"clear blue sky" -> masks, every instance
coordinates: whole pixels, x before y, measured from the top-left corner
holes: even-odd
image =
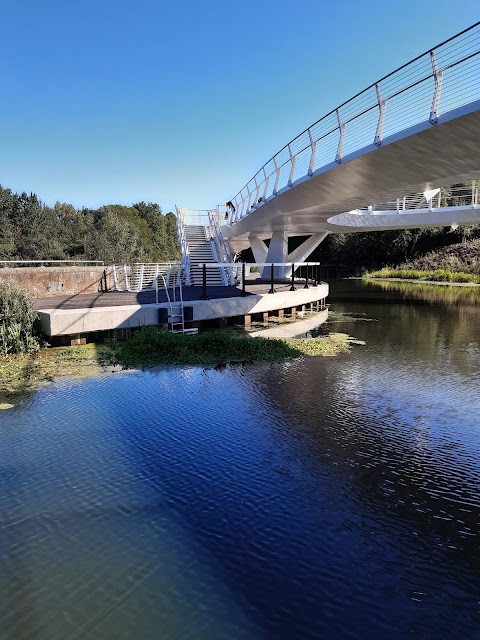
[[[216,0],[168,2],[160,0],[83,0],[74,3],[63,0],[4,0],[1,13],[0,184],[16,191],[34,191],[47,205],[59,201],[94,207],[109,203],[130,204],[139,200],[159,202],[165,212],[177,205],[194,208],[208,208],[229,199],[285,143],[325,113],[390,71],[478,20],[478,0],[417,0],[301,2],[278,0]]]

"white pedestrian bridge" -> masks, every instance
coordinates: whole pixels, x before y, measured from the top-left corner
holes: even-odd
[[[218,207],[221,233],[234,253],[251,246],[257,262],[302,262],[329,233],[343,233],[427,226],[447,226],[480,222],[480,207],[477,186],[459,188],[454,186],[480,178],[480,22],[470,27],[376,82],[320,119],[288,143],[261,168],[230,201],[234,204],[226,213]],[[288,255],[289,236],[309,236],[299,248]]]

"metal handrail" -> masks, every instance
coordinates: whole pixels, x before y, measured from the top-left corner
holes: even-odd
[[[373,214],[377,212],[392,211],[399,213],[421,210],[427,210],[432,211],[433,209],[446,208],[463,207],[470,206],[474,208],[478,206],[479,202],[479,188],[475,184],[471,186],[463,186],[438,189],[428,192],[412,194],[398,199],[382,203],[378,203],[359,209],[348,212],[363,215]]]
[[[151,289],[155,288],[157,279],[161,276],[165,276],[169,283],[173,276],[173,283],[181,277],[181,273],[183,267],[181,263],[176,261],[161,263],[134,263],[114,264],[110,265],[111,272],[113,279],[115,291],[141,291],[145,289]]]
[[[233,263],[234,261],[232,252],[228,243],[223,237],[218,221],[220,213],[218,210],[209,210],[209,220],[210,224],[209,229],[211,238],[212,238],[219,263]],[[228,284],[233,285],[235,281],[234,269],[231,267],[225,268],[222,272],[222,276],[226,285]]]
[[[212,210],[189,209],[176,207],[178,217],[179,214],[183,224],[200,226],[209,227],[210,219],[209,215]],[[213,210],[220,215],[220,211]]]
[[[433,126],[438,124],[441,104],[443,114],[480,99],[480,21],[473,25],[410,61],[371,85],[324,116],[292,140],[273,156],[235,196],[232,200],[236,209],[227,224],[233,225],[284,190],[313,175],[328,166],[342,163],[348,155],[371,145],[381,146],[384,139],[405,129],[428,120]]]
[[[170,311],[169,318],[170,330],[175,332],[174,325],[181,325],[181,332],[185,332],[185,326],[184,303],[183,298],[181,278],[174,281],[173,286],[173,305],[169,292],[167,282],[162,273],[160,276],[165,290]],[[158,277],[156,283],[156,303],[159,304],[158,295]],[[177,302],[176,293],[176,289],[177,283],[179,288],[179,299]],[[174,317],[180,316],[181,320],[180,322],[174,322]],[[175,314],[176,309],[180,309],[180,314]]]
[[[185,210],[180,208],[176,207],[176,222],[177,234],[179,242],[184,270],[186,279],[186,285],[189,286],[191,282],[191,266],[189,248],[185,233]]]

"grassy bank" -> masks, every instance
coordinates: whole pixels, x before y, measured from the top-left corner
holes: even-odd
[[[164,364],[195,365],[215,365],[224,363],[273,362],[304,356],[330,356],[349,351],[351,344],[359,342],[345,334],[333,333],[327,336],[309,339],[280,339],[252,338],[225,331],[205,332],[194,337],[162,331],[158,332],[150,327],[137,332],[131,340],[105,345],[92,345],[44,349],[38,352],[0,357],[0,408],[9,408],[15,404],[15,397],[49,383],[59,377],[86,377],[117,368],[122,369],[141,368]]]
[[[436,282],[442,282],[480,284],[480,239],[475,239],[468,242],[449,245],[411,259],[396,267],[385,267],[379,270],[367,273],[365,278],[396,278],[404,280],[420,280]]]
[[[426,270],[422,270],[402,268],[395,269],[395,268],[386,267],[376,271],[367,273],[363,278],[383,278],[395,278],[409,280],[418,280],[438,282],[465,283],[476,284],[480,284],[480,275],[471,273],[457,272],[444,269]]]

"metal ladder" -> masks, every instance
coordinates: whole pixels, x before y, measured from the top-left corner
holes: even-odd
[[[180,333],[193,335],[198,333],[198,328],[185,328],[184,305],[183,299],[181,277],[174,280],[172,289],[173,293],[173,301],[170,295],[168,289],[167,283],[164,276],[160,273],[166,293],[169,306],[168,321],[167,319],[169,331],[173,333]],[[176,293],[177,284],[178,284],[179,292],[178,301]],[[157,303],[158,301],[158,293],[157,295]]]

